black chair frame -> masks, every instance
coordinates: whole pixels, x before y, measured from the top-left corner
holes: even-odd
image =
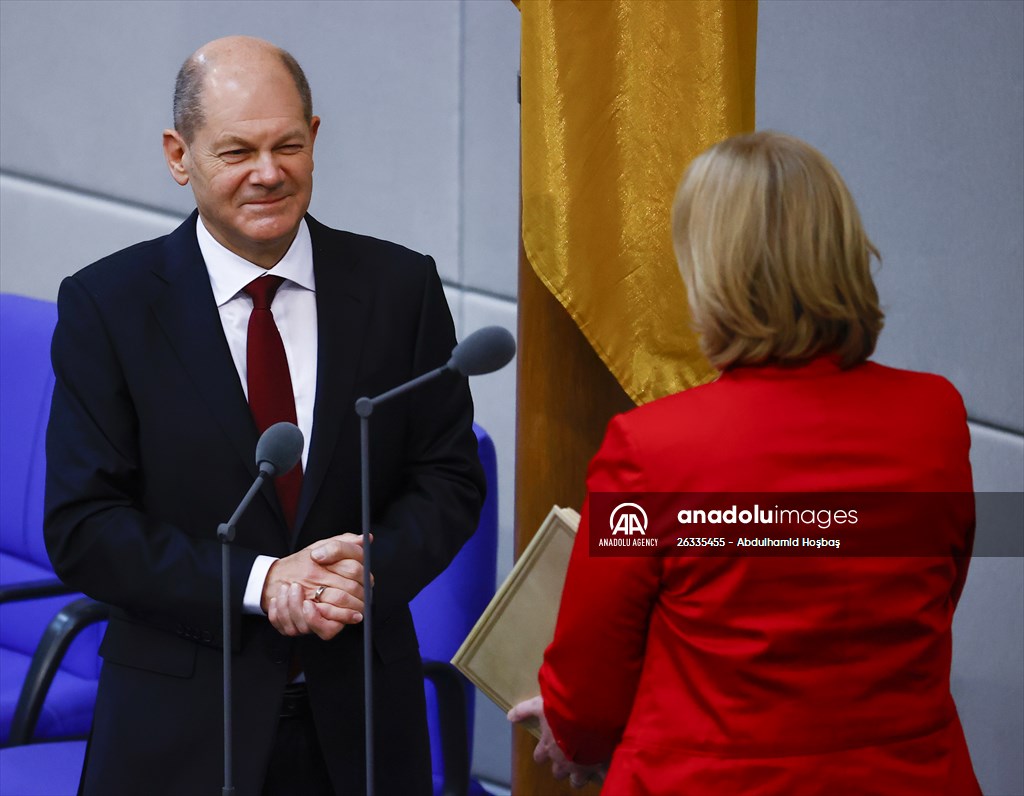
[[[441,753],[444,769],[444,777],[441,796],[467,796],[469,789],[469,775],[470,767],[468,737],[468,724],[466,712],[466,681],[456,668],[449,663],[431,660],[423,660],[424,677],[433,683],[435,688],[441,743]]]
[[[35,651],[23,684],[12,720],[7,746],[23,745],[31,742],[47,694],[63,658],[75,637],[88,626],[108,618],[109,607],[83,596],[62,607],[48,625]],[[54,596],[74,593],[71,589],[56,578],[8,585],[0,588],[0,603]]]

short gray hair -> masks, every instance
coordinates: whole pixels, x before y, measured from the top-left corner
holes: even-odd
[[[183,138],[187,144],[191,144],[197,130],[203,126],[205,119],[201,96],[207,70],[207,62],[192,55],[185,61],[177,74],[173,98],[173,117],[174,127]],[[304,119],[308,125],[312,120],[312,99],[310,86],[302,68],[291,54],[278,47],[277,52],[293,80],[302,102]]]

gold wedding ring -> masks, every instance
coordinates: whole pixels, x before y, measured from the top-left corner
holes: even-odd
[[[320,602],[322,596],[327,587],[328,586],[323,585],[319,585],[316,590],[312,598],[314,602]]]

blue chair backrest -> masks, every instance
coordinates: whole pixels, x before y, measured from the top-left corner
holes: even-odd
[[[0,294],[0,583],[6,584],[55,578],[45,549],[42,532],[45,471],[45,436],[54,381],[49,350],[57,313],[55,303],[8,294]],[[7,603],[0,606],[0,647],[31,656],[47,624],[60,608],[78,595]],[[87,629],[72,646],[61,668],[83,678],[98,678],[100,661],[96,654],[103,626]]]
[[[477,530],[446,569],[410,603],[423,658],[447,662],[451,659],[487,606],[495,591],[498,530],[498,497],[496,453],[493,442],[484,429],[474,423],[480,456],[487,482],[487,494]],[[473,722],[475,689],[467,684],[467,705],[470,751],[472,757]],[[430,726],[434,772],[441,770],[435,726]],[[433,715],[431,693],[428,698],[428,714]]]

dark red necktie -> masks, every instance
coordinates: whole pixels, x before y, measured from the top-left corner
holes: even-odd
[[[250,316],[247,333],[247,380],[250,409],[260,435],[272,424],[285,421],[297,424],[294,395],[284,346],[270,307],[277,290],[284,281],[282,277],[267,275],[256,279],[242,289],[253,299],[253,309]],[[302,480],[301,462],[291,471],[275,478],[275,486],[289,529],[294,529]]]

